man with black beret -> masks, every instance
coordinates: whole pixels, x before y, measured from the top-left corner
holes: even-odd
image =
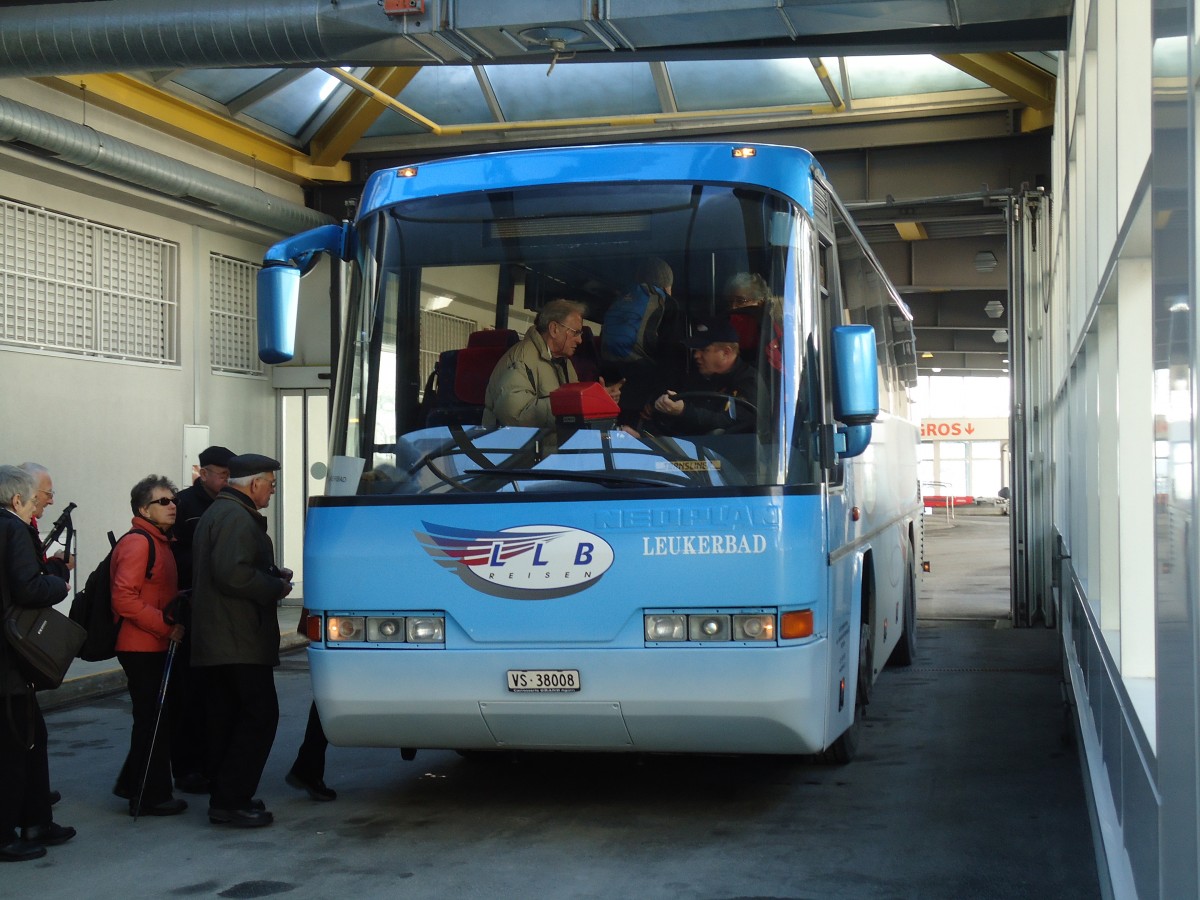
[[[697,323],[692,336],[682,342],[692,352],[694,367],[687,375],[679,392],[669,390],[658,397],[653,406],[659,425],[675,435],[698,435],[754,431],[757,409],[757,375],[755,369],[739,357],[739,335],[728,319],[716,319]]]
[[[192,583],[192,547],[195,528],[201,516],[209,508],[229,479],[229,462],[236,455],[226,447],[215,445],[207,448],[199,454],[199,473],[192,485],[177,494],[177,518],[173,533],[176,540],[172,547],[179,574],[179,586],[182,591],[190,588]]]
[[[191,637],[187,610],[179,609],[176,618],[185,626],[184,639],[178,646],[172,690],[174,702],[168,707],[170,716],[172,768],[176,787],[186,793],[208,793],[208,780],[204,773],[206,765],[206,704],[201,671],[190,671]],[[191,486],[178,493],[176,500],[176,522],[173,529],[171,547],[178,571],[180,592],[190,590],[193,578],[193,537],[196,526],[204,512],[210,507],[229,478],[229,463],[235,454],[225,446],[213,445],[199,453],[199,471]]]
[[[280,636],[276,606],[292,589],[290,570],[277,568],[266,519],[261,513],[275,492],[279,462],[262,454],[243,454],[229,459],[229,481],[197,524],[193,541],[192,668],[203,670],[207,694],[210,793],[209,822],[249,828],[270,825],[274,816],[254,797],[274,740],[280,711],[272,671],[278,665]]]

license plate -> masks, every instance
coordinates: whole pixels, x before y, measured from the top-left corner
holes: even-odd
[[[508,670],[507,675],[508,691],[513,692],[578,692],[581,688],[579,670],[539,670]]]

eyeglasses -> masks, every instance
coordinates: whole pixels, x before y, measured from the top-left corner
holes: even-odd
[[[48,499],[53,500],[56,493],[52,490],[38,489],[37,492],[46,495]]]
[[[171,505],[176,505],[177,503],[176,499],[172,497],[163,497],[165,498],[160,498],[149,501],[148,505],[157,505],[165,507]]]
[[[573,335],[573,336],[580,337],[582,336],[582,329],[576,329],[566,325],[562,322],[558,322],[559,325]]]

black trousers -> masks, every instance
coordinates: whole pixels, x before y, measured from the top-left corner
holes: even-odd
[[[310,782],[323,781],[325,769],[325,759],[328,743],[315,703],[311,704],[304,738],[292,767],[291,771],[302,780]]]
[[[0,695],[0,846],[16,839],[17,827],[46,826],[51,823],[46,726],[34,693]],[[30,749],[27,741],[31,736],[33,745]]]
[[[142,807],[158,805],[172,798],[169,714],[170,694],[165,700],[161,719],[156,735],[155,728],[159,695],[167,654],[163,652],[143,652],[122,651],[116,655],[126,675],[132,707],[133,721],[129,751],[117,780],[117,787],[136,799],[144,777],[145,787],[141,802]]]
[[[207,694],[209,766],[211,807],[222,809],[247,809],[254,798],[276,734],[279,712],[272,667],[267,665],[236,664],[203,667]]]
[[[207,775],[207,706],[203,680],[206,669],[190,667],[191,643],[189,631],[179,645],[171,677],[172,691],[170,697],[171,765],[175,779],[197,774]]]

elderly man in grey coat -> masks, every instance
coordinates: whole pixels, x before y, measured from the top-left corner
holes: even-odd
[[[278,602],[291,591],[291,571],[277,567],[265,517],[258,511],[267,507],[276,488],[277,460],[258,454],[242,454],[229,460],[230,480],[198,522],[193,539],[192,666],[206,669],[210,786],[209,822],[240,827],[268,826],[274,818],[254,796],[274,740],[280,713],[272,669],[279,664]]]

